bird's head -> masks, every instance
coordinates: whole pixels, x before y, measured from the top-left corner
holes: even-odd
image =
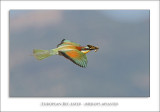
[[[99,48],[95,46],[91,45],[87,45],[89,49],[90,50],[94,50],[96,52]]]
[[[92,45],[87,45],[86,47],[82,47],[81,52],[85,53],[85,54],[91,51],[92,50],[94,50],[96,52],[99,48]]]

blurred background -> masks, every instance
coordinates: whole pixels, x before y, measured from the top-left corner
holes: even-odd
[[[149,28],[150,20],[150,15],[149,10],[10,10],[9,15],[9,63],[9,96],[12,97],[150,97],[149,78],[149,52],[150,26]],[[33,49],[42,49],[47,50],[55,48],[60,43],[62,39],[67,39],[80,44],[84,46],[88,44],[94,45],[100,48],[97,52],[91,52],[87,54],[88,62],[87,68],[82,68],[74,64],[70,61],[61,56],[56,55],[45,59],[41,61],[36,60],[32,55]]]

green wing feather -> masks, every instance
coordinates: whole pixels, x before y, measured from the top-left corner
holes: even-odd
[[[80,44],[75,43],[70,41],[70,40],[63,39],[60,44],[57,45],[57,47],[64,46],[65,45],[69,45],[80,46]]]
[[[81,67],[87,67],[87,56],[83,53],[81,51],[75,50],[70,50],[68,51],[59,51],[59,54],[63,56],[71,61]]]

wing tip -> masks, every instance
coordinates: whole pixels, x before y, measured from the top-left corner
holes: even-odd
[[[56,46],[59,47],[62,43],[63,45],[63,42],[67,39],[62,39],[61,43],[60,43]]]

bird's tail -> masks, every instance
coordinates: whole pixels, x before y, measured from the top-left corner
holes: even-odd
[[[52,49],[53,50],[43,50],[37,49],[33,49],[33,53],[34,57],[38,60],[41,60],[50,56],[55,55],[56,55],[57,51],[56,53],[56,50]]]

